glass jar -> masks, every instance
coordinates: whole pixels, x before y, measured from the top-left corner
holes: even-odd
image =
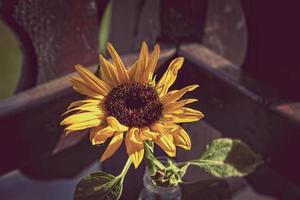
[[[147,166],[143,177],[143,186],[144,186],[139,196],[138,200],[181,200],[181,191],[180,186],[168,187],[156,186],[151,179],[150,172]],[[159,158],[159,160],[163,163],[165,162],[167,158]]]

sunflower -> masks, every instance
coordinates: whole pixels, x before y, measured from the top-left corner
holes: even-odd
[[[179,100],[184,94],[197,88],[199,85],[191,85],[178,90],[173,90],[169,91],[169,89],[176,79],[178,72],[184,61],[183,57],[178,57],[171,62],[168,68],[159,81],[156,83],[154,73],[158,61],[160,50],[159,44],[155,46],[153,51],[150,56],[145,41],[142,45],[139,57],[135,63],[127,69],[113,46],[109,43],[107,46],[108,51],[112,58],[112,63],[110,62],[101,55],[99,55],[101,75],[98,77],[81,65],[76,65],[75,68],[79,75],[70,78],[74,89],[81,94],[87,96],[86,99],[73,102],[68,106],[66,114],[70,114],[61,123],[65,128],[66,133],[68,133],[85,129],[90,129],[90,140],[93,145],[99,145],[105,143],[109,138],[110,141],[100,160],[103,161],[112,156],[119,148],[124,140],[128,155],[136,169],[144,157],[144,141],[152,141],[164,150],[168,156],[173,157],[176,155],[176,145],[187,150],[191,150],[191,142],[187,132],[177,123],[188,122],[193,122],[201,119],[203,115],[200,111],[185,107],[185,105],[197,101],[197,99],[189,99]]]

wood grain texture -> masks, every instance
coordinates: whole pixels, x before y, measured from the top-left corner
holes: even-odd
[[[63,77],[38,86],[34,88],[18,94],[0,102],[0,125],[3,136],[1,140],[0,148],[1,156],[5,162],[0,167],[0,174],[36,161],[41,162],[41,158],[46,158],[52,155],[54,149],[63,132],[63,128],[59,126],[59,122],[62,120],[61,115],[65,110],[68,104],[72,101],[83,97],[72,91],[68,78],[76,73],[72,73]],[[60,155],[63,151],[68,151],[63,160],[70,158],[75,162],[69,163],[86,163],[80,160],[86,156],[80,153],[72,154],[72,150],[62,148],[57,151]],[[82,145],[86,147],[81,152],[90,152],[92,156],[88,158],[89,162],[93,161],[97,158],[99,149],[97,150],[86,142],[82,141]],[[161,65],[175,53],[175,49],[170,47],[162,50],[158,66]],[[124,62],[129,65],[137,58],[137,54],[124,56]],[[62,168],[62,158],[55,163]],[[74,170],[66,176],[75,175]],[[75,147],[76,151],[81,151],[79,147]],[[95,71],[97,67],[92,67],[91,70]],[[48,163],[48,168],[52,164]],[[66,169],[61,171],[67,171]]]

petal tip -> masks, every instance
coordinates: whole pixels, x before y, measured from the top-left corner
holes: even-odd
[[[74,67],[76,71],[80,71],[83,67],[84,68],[82,65],[78,64],[77,63]]]

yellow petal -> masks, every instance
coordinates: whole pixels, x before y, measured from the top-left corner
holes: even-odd
[[[95,127],[94,127],[90,129],[90,133],[89,137],[91,144],[93,139],[93,138],[96,134],[97,132],[105,128],[107,126],[105,125],[100,125]]]
[[[171,135],[167,133],[168,134],[164,134],[161,136],[157,137],[154,141],[157,145],[161,147],[167,154],[167,155],[171,157],[175,157],[176,155],[176,147],[173,142],[173,140],[172,142],[173,138],[172,135]]]
[[[148,128],[141,128],[140,131],[140,135],[141,139],[145,141],[146,140],[152,140],[156,138],[159,134],[155,132],[150,131],[150,129]]]
[[[86,100],[81,100],[75,101],[71,103],[70,104],[67,109],[69,110],[69,109],[79,106],[86,104],[92,104],[97,105],[99,102],[99,100],[93,99],[84,99]]]
[[[179,99],[187,92],[192,91],[199,87],[199,85],[195,85],[197,84],[193,85],[187,86],[179,90],[174,90],[167,93],[162,99],[162,103],[165,104],[173,102]]]
[[[146,82],[146,80],[144,80],[144,75],[148,62],[148,47],[146,43],[144,42],[143,41],[139,57],[138,59],[136,68],[134,78],[136,82]]]
[[[160,49],[159,45],[155,45],[154,48],[154,50],[151,55],[149,59],[149,60],[146,70],[144,74],[145,74],[145,78],[144,78],[146,81],[148,83],[152,81],[154,72],[157,65],[158,59],[159,59]]]
[[[124,132],[128,130],[128,127],[124,125],[121,124],[115,117],[111,116],[107,117],[107,122],[110,127],[111,127],[116,131],[120,132]]]
[[[120,77],[120,81],[123,83],[128,83],[129,81],[129,76],[124,64],[119,55],[114,48],[109,42],[107,45],[107,47],[108,51],[112,58],[114,64]]]
[[[195,99],[183,99],[185,100],[181,100],[176,102],[169,103],[165,105],[164,106],[163,114],[167,114],[168,113],[173,112],[181,108],[187,104],[194,103],[192,102],[196,102],[199,100]]]
[[[121,81],[118,74],[116,67],[114,66],[101,55],[99,55],[100,66],[101,74],[101,79],[103,79],[105,81],[109,82],[109,84],[113,87],[115,87],[121,84]]]
[[[69,132],[87,129],[88,128],[90,128],[98,126],[102,123],[102,120],[100,119],[93,119],[91,120],[83,121],[72,124],[71,124],[64,129]]]
[[[111,87],[109,86],[104,82],[95,76],[94,74],[84,67],[80,65],[75,65],[75,69],[76,69],[80,76],[88,86],[92,88],[97,90],[99,93],[100,94],[105,96],[111,89]]]
[[[100,104],[98,101],[98,104],[91,103],[87,103],[68,110],[64,113],[63,114],[63,115],[67,114],[71,112],[77,111],[84,112],[88,112],[99,113],[101,115],[105,115],[105,113],[104,108]]]
[[[143,141],[139,136],[139,129],[137,128],[132,128],[127,132],[126,136],[125,141],[127,153],[128,155],[135,167],[136,168],[138,167],[142,160],[144,155],[144,145]]]
[[[136,60],[135,63],[128,68],[128,72],[130,80],[130,83],[134,83],[135,81],[135,75],[137,68],[138,65],[137,64],[138,60]]]
[[[97,119],[101,118],[99,117],[99,113],[89,112],[85,112],[87,113],[79,113],[73,114],[65,118],[60,124],[61,125],[66,125],[78,123],[91,120]]]
[[[122,143],[123,139],[123,133],[121,132],[115,132],[114,136],[110,142],[108,146],[102,156],[100,160],[102,162],[110,157],[118,150]]]
[[[97,99],[104,99],[104,96],[97,91],[92,88],[91,87],[87,85],[87,83],[83,81],[83,80],[78,77],[72,77],[70,80],[73,86],[73,89],[80,93],[81,94]]]
[[[174,142],[176,146],[179,146],[187,150],[190,150],[191,148],[191,141],[189,136],[183,128],[178,125],[175,125],[174,123],[175,129],[170,133],[172,134],[174,138]]]
[[[160,99],[161,98],[168,92],[168,90],[175,81],[177,76],[178,71],[181,67],[184,61],[184,58],[182,57],[178,57],[171,62],[167,70],[162,77],[156,86],[156,90],[158,91]]]
[[[98,127],[91,129],[90,135],[90,139],[93,145],[98,145],[104,143],[106,140],[114,135],[115,131],[114,129],[108,126],[104,128],[102,127]]]
[[[162,117],[163,119],[164,120],[169,121],[175,123],[192,122],[197,121],[204,117],[204,116],[200,111],[185,107],[183,107],[173,112],[166,114]]]
[[[166,126],[158,122],[151,126],[151,130],[155,132],[159,133],[159,137],[158,135],[154,140],[155,143],[159,146],[171,157],[177,156],[176,155],[176,147],[174,144],[174,139],[172,135],[169,133],[171,132],[173,128],[171,127]]]

